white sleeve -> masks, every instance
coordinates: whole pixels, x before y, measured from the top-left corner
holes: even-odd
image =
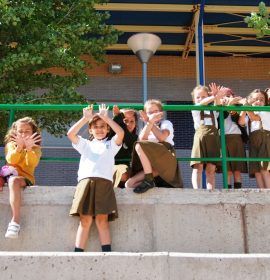
[[[79,139],[77,144],[72,143],[72,145],[74,148],[75,149],[81,154],[82,154],[85,149],[87,145],[87,141],[89,140],[83,138],[80,136],[78,136],[78,140]]]
[[[160,129],[163,130],[168,130],[171,136],[172,135],[173,135],[174,132],[173,125],[169,120],[164,120],[161,124]]]
[[[110,143],[111,141],[111,147],[114,154],[115,156],[121,148],[122,147],[122,143],[121,145],[117,145],[115,141],[116,135],[114,135],[111,140]]]

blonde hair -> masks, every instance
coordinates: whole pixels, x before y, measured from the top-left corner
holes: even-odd
[[[33,133],[33,134],[37,132],[39,134],[41,133],[40,130],[37,125],[35,121],[30,117],[25,117],[20,119],[19,119],[12,124],[11,128],[10,128],[5,136],[4,141],[5,144],[9,143],[11,140],[11,135],[15,133],[16,133],[17,129],[19,123],[24,123],[30,125],[32,129]],[[41,143],[42,142],[38,143],[40,145]]]
[[[163,109],[162,102],[160,100],[154,99],[150,99],[146,101],[144,105],[144,110],[146,110],[146,106],[147,107],[151,105],[155,105],[160,109],[158,110],[163,111]]]
[[[207,92],[208,96],[209,94],[209,88],[207,86],[199,85],[194,88],[193,89],[191,93],[192,99],[194,103],[194,95],[195,91],[199,90],[203,90],[203,91]]]

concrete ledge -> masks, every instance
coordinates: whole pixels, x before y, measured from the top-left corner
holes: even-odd
[[[161,252],[159,251],[198,253],[270,253],[270,243],[266,242],[270,229],[270,191],[253,189],[233,190],[218,190],[214,191],[183,189],[162,189],[156,188],[142,195],[136,195],[130,190],[116,190],[117,199],[119,207],[119,219],[111,224],[112,238],[113,242],[112,246],[114,251],[125,252]],[[75,187],[34,187],[24,190],[23,197],[22,218],[21,225],[22,229],[18,240],[8,240],[4,238],[5,231],[11,215],[8,200],[8,192],[7,187],[0,195],[0,247],[2,251],[72,251],[79,219],[68,215]],[[92,227],[91,234],[87,251],[100,251],[96,228]]]
[[[152,280],[176,280],[180,279],[191,280],[201,280],[210,279],[229,280],[240,279],[251,280],[258,279],[263,280],[269,279],[270,275],[270,255],[256,254],[247,255],[231,254],[194,254],[158,252],[154,253],[61,253],[18,253],[4,252],[0,254],[0,270],[1,280],[35,280],[40,278],[44,280],[59,279],[71,280],[78,279],[113,280],[129,279]]]

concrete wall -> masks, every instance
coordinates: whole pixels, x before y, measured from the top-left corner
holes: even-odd
[[[130,190],[116,189],[119,211],[119,219],[111,223],[112,241],[113,251],[128,252],[158,252],[163,251],[197,253],[266,253],[270,251],[270,243],[267,242],[270,228],[270,199],[268,190],[253,190],[249,189],[236,191],[212,191],[185,189],[160,189],[156,188],[142,195],[136,195]],[[68,215],[75,187],[33,187],[25,190],[23,196],[21,232],[18,240],[9,240],[4,238],[5,231],[11,215],[8,200],[8,192],[7,187],[0,195],[0,247],[2,251],[63,251],[68,252],[73,250],[75,235],[79,219]],[[87,251],[100,251],[100,247],[95,226],[93,225]]]
[[[221,254],[215,255],[175,253],[107,253],[105,254],[99,253],[20,253],[0,253],[0,270],[1,280],[32,280],[41,279],[46,280],[57,279],[73,280],[78,279],[82,280],[86,279],[103,280],[125,280],[129,279],[140,280],[203,280],[207,279],[212,280],[232,280],[239,279],[252,280],[256,279],[265,280],[269,279],[270,275],[270,260],[269,255],[231,255]]]
[[[217,279],[222,280],[230,280],[239,279],[252,280],[256,279],[265,280],[270,278],[270,246],[269,241],[270,217],[269,213],[270,203],[269,190],[244,189],[235,191],[231,190],[220,190],[212,191],[185,189],[153,189],[142,195],[136,195],[130,190],[116,189],[117,200],[119,207],[119,219],[111,224],[111,228],[114,252],[110,253],[95,252],[100,250],[96,228],[93,228],[86,253],[73,253],[73,247],[75,234],[79,218],[69,217],[68,214],[75,187],[32,187],[25,190],[23,195],[22,219],[21,223],[22,229],[18,240],[8,240],[3,237],[10,218],[7,187],[0,195],[0,280],[35,280],[40,278],[44,280],[59,279],[71,280],[78,279],[113,280],[132,279],[137,280],[176,280],[180,279],[191,280]]]

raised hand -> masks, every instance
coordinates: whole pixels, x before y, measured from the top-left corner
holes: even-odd
[[[140,118],[142,121],[146,123],[146,121],[147,123],[149,119],[145,111],[141,110],[139,112]]]
[[[93,116],[93,104],[89,105],[88,107],[84,108],[83,109],[83,116],[89,121]]]
[[[112,110],[113,114],[113,116],[115,116],[119,115],[121,111],[120,110],[118,106],[116,105],[114,105]]]
[[[218,93],[220,89],[220,86],[217,86],[216,83],[210,83],[209,86],[210,91],[209,94],[210,95],[216,96]]]
[[[241,98],[243,99],[239,100],[239,104],[241,104],[245,106],[249,106],[250,104],[248,99],[246,98]]]
[[[161,121],[163,117],[163,112],[155,112],[157,113],[153,113],[148,116],[149,118],[149,122],[156,124],[157,123]]]
[[[99,111],[98,115],[103,119],[107,119],[108,118],[108,114],[109,106],[107,108],[105,104],[101,104],[100,106],[99,104]]]
[[[25,148],[25,145],[24,138],[22,137],[23,136],[15,133],[12,133],[10,139],[16,143],[18,149],[21,150]]]
[[[242,99],[242,97],[238,96],[234,97],[229,97],[228,100],[228,105],[231,105],[240,104],[240,102]]]
[[[36,132],[37,133],[35,133],[30,136],[25,137],[24,139],[25,147],[27,151],[31,151],[33,147],[41,146],[40,145],[41,139],[41,135]]]

